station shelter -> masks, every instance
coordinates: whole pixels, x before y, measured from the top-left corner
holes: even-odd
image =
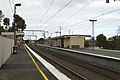
[[[66,48],[84,48],[85,38],[86,37],[90,37],[90,35],[62,35],[64,36],[60,36],[51,38],[51,42],[50,45],[52,46]]]

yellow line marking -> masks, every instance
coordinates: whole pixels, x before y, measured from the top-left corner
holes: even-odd
[[[26,48],[25,46],[25,49],[30,57],[37,68],[40,73],[41,73],[45,80],[49,80],[45,74],[43,72],[35,61],[33,57],[32,57],[30,53]]]

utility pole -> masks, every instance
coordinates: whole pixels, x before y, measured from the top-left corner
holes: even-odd
[[[69,36],[70,34],[70,29],[69,31]]]
[[[61,36],[61,26],[59,26],[60,28],[60,38]]]
[[[120,33],[120,26],[118,26],[117,35],[119,35]]]
[[[48,39],[50,36],[49,35],[49,31],[46,31],[46,35]]]
[[[59,42],[61,48],[62,46],[62,37],[61,30],[61,26],[58,27],[60,27],[60,31],[57,31],[55,32],[57,37],[57,33],[60,33],[60,44]]]
[[[16,5],[15,3],[14,8],[13,20],[14,22],[13,22],[14,34],[14,43],[13,50],[13,54],[16,54],[17,52],[17,46],[16,42],[17,44],[16,32],[16,27],[17,23],[16,25],[15,21],[16,9],[17,6],[21,6],[21,4],[19,3],[17,4]]]
[[[45,39],[46,39],[46,35],[44,34],[46,34],[45,30],[43,34],[44,38]]]
[[[63,42],[62,37],[61,26],[59,26],[60,28],[60,47],[63,47]]]
[[[94,50],[94,22],[98,20],[88,20],[92,22],[92,38],[93,48],[93,52]]]
[[[58,27],[60,27],[60,31],[56,31],[55,34],[56,32],[56,37],[58,32],[60,35],[61,38],[61,26]]]
[[[72,34],[73,36],[73,32],[72,30]]]

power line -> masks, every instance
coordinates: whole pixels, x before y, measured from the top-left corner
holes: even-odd
[[[96,31],[99,32],[103,32],[110,31],[114,31],[112,28],[110,29],[104,30]],[[115,30],[116,30],[116,29],[115,28]]]
[[[117,22],[120,21],[120,19],[117,19],[117,20],[111,20],[111,21],[107,21],[110,22],[111,22],[103,25],[97,26],[96,28],[99,28],[103,26],[107,26],[113,24],[113,22]],[[74,30],[78,28],[74,28]],[[100,23],[99,21],[98,23]],[[88,27],[87,30],[88,30]],[[112,23],[111,23],[112,22]],[[64,28],[63,29],[64,29]]]
[[[95,0],[91,0],[91,1],[78,10],[78,11],[65,20],[58,25],[60,25],[64,23],[74,16],[76,15],[85,8],[93,2]],[[86,21],[86,20],[85,19],[85,21]],[[83,22],[84,22],[84,21],[83,20]]]
[[[43,23],[40,27],[42,26],[50,20],[55,16],[67,6],[74,0],[70,0],[69,2],[60,9],[58,10],[60,11],[58,11],[54,14],[47,20]]]
[[[12,0],[12,4],[14,5],[14,1]]]
[[[108,24],[100,25],[101,26],[95,27],[98,28],[98,27],[106,26],[107,25],[113,24],[113,22],[119,22],[120,21],[120,19],[117,19],[117,20],[107,21],[110,22],[110,23],[107,23]],[[98,23],[99,23],[99,22]],[[105,22],[106,23],[106,22]],[[112,22],[112,23],[111,23]]]
[[[61,29],[63,29],[74,26],[75,25],[79,25],[77,24],[83,23],[87,21],[88,21],[88,19],[74,24],[68,26],[64,28]]]
[[[60,25],[64,23],[74,16],[76,15],[85,8],[93,2],[95,0],[91,0],[91,2],[90,2],[84,6],[71,16],[64,21],[59,24]]]
[[[3,9],[4,9],[3,13],[7,12],[9,11],[7,10],[8,8],[5,3],[1,1],[2,5],[3,5]],[[7,14],[8,13],[6,13],[6,14]],[[4,15],[5,15],[5,14],[4,13]]]
[[[109,14],[120,10],[120,9],[118,9],[108,12],[102,14],[94,17],[92,19],[96,18]]]
[[[98,18],[105,15],[115,12],[120,10],[120,9],[115,9],[117,10],[110,11],[99,15],[92,18],[91,19]],[[63,29],[76,25],[81,24],[79,23],[83,23],[89,20],[89,19],[86,19],[86,20],[73,24],[68,26],[64,28]]]
[[[9,1],[9,3],[12,14],[13,12],[13,10],[12,5],[10,0]]]
[[[40,20],[39,24],[40,22],[41,24],[41,22],[45,16],[48,12],[52,5],[54,1],[55,0],[52,0],[52,1],[49,6],[48,8]]]

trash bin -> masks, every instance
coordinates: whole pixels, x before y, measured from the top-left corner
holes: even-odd
[[[13,46],[13,54],[17,54],[17,46]]]

